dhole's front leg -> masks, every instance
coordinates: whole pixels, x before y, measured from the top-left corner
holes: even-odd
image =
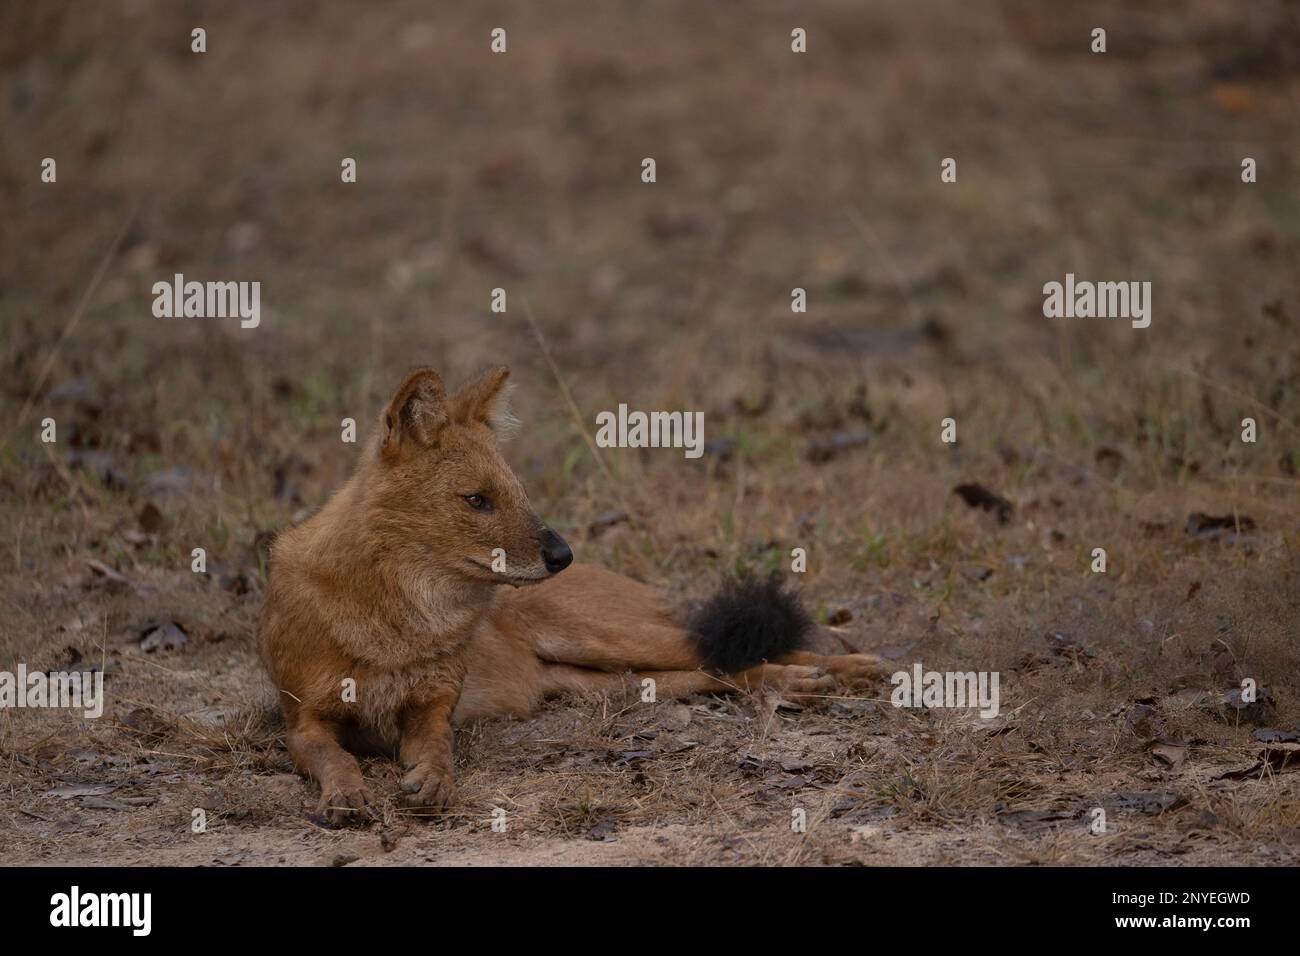
[[[460,695],[460,683],[438,686],[429,700],[420,704],[409,705],[403,714],[401,730],[400,759],[407,772],[402,781],[402,787],[410,796],[406,799],[410,805],[443,808],[451,804],[454,794],[454,747],[451,717]]]
[[[337,724],[308,713],[298,713],[287,734],[287,746],[297,769],[319,782],[322,797],[317,812],[324,814],[331,824],[343,824],[359,819],[366,811],[370,796],[365,786],[358,761],[340,745]]]

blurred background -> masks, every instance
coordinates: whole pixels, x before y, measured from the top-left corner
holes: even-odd
[[[8,486],[26,507],[70,474],[80,494],[136,512],[152,494],[193,495],[168,520],[241,547],[313,505],[350,470],[355,450],[337,442],[340,419],[357,418],[363,439],[380,402],[410,365],[432,363],[453,383],[489,363],[512,365],[525,432],[510,454],[548,513],[571,529],[624,513],[639,538],[608,556],[657,579],[704,547],[708,561],[778,563],[764,542],[814,530],[846,548],[838,567],[871,566],[877,538],[930,534],[953,481],[980,469],[1013,491],[1041,465],[1116,479],[1122,507],[1225,482],[1273,507],[1295,490],[1297,408],[1297,98],[1300,69],[1296,4],[955,2],[704,5],[692,3],[252,4],[129,1],[5,5],[1,45],[0,311]],[[657,452],[616,451],[598,468],[579,431],[621,401],[634,408],[704,410],[710,452],[700,463]],[[1141,332],[1124,321],[1044,319],[1041,285],[1065,276],[1153,282],[1154,322]],[[155,319],[150,286],[179,272],[192,280],[261,281],[262,322],[255,330],[221,319]],[[61,422],[59,456],[28,440],[46,413]],[[1244,414],[1258,417],[1266,439],[1254,448],[1234,440]],[[44,540],[80,549],[88,530],[67,525]],[[934,440],[943,416],[959,422],[956,448]],[[929,559],[923,548],[894,555],[905,569]],[[507,29],[507,53],[489,52],[492,28]],[[1258,183],[1240,182],[1242,157],[1257,160]],[[57,184],[40,182],[42,158],[57,159]],[[807,289],[808,313],[791,313],[792,288]],[[488,311],[494,287],[508,292],[506,314]],[[957,183],[939,182],[944,157],[957,159]],[[357,183],[339,181],[343,157],[357,160]],[[792,28],[807,30],[807,54],[791,53]],[[656,158],[657,183],[641,182],[642,158]],[[208,52],[191,53],[191,29],[203,27]],[[1095,26],[1107,29],[1107,52],[1090,52]]]

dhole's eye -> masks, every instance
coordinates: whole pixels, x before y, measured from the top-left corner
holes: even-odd
[[[478,493],[464,496],[464,500],[475,510],[486,510],[490,508],[491,502],[483,495]]]

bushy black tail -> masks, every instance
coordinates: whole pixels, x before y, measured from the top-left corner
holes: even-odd
[[[802,648],[813,623],[794,593],[782,587],[775,575],[765,578],[746,575],[728,581],[691,616],[688,627],[706,667],[721,673],[736,673]]]

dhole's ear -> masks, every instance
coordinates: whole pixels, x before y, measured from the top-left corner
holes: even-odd
[[[381,451],[384,455],[394,454],[402,445],[413,444],[432,447],[437,444],[439,434],[449,420],[449,406],[442,380],[432,368],[424,367],[411,372],[397,391],[382,415],[380,423]]]
[[[477,421],[489,427],[499,439],[508,438],[519,424],[510,412],[509,399],[513,386],[507,384],[509,369],[505,367],[498,367],[487,371],[458,390],[452,402],[454,419],[458,422],[467,423]]]

